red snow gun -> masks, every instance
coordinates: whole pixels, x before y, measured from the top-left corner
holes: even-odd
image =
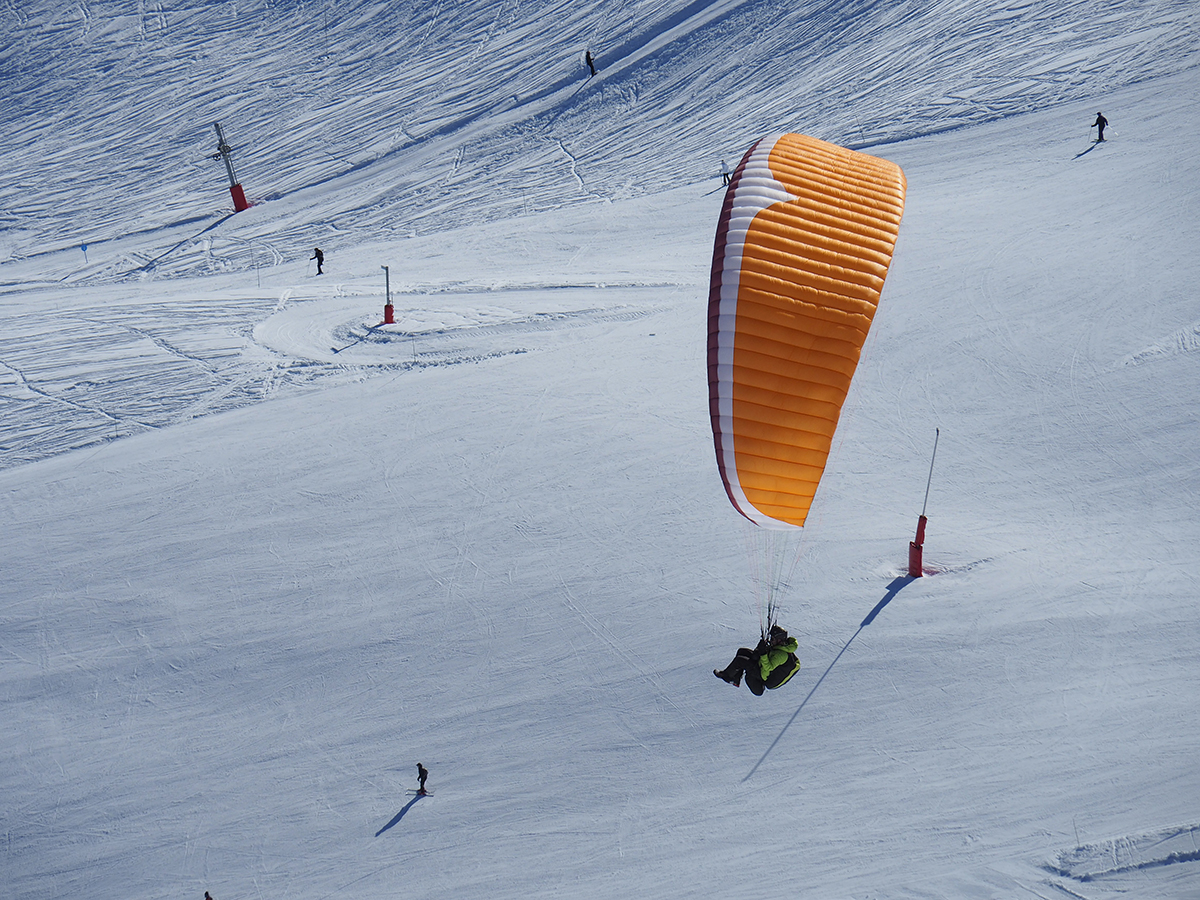
[[[925,538],[927,520],[926,511],[933,468],[940,431],[940,429],[935,429],[935,440],[922,512],[918,519],[915,540],[910,541],[908,560],[908,577],[913,578],[923,577],[923,545]]]

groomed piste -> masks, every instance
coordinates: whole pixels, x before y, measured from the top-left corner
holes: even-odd
[[[0,879],[8,898],[522,898],[725,897],[1184,900],[1197,886],[1196,565],[1199,234],[1197,16],[1186,0],[834,5],[737,2],[364,4],[37,3],[9,8],[0,62],[0,714]],[[754,525],[731,504],[719,462],[709,380],[713,262],[726,199],[750,184],[750,161],[729,189],[720,176],[767,152],[880,160],[887,235],[858,269],[826,247],[822,278],[847,282],[856,334],[823,435],[820,479],[789,532]],[[738,647],[754,644],[768,607],[796,641],[800,670],[758,698],[712,677]],[[921,579],[904,573],[939,434]],[[212,123],[220,122],[250,208],[235,214]],[[767,210],[808,195],[772,162]],[[758,535],[794,541],[779,571],[759,571]],[[414,803],[419,761],[433,793]],[[733,408],[734,470],[744,417]]]

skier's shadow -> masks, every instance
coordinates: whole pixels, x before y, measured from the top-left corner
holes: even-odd
[[[375,834],[376,838],[397,824],[422,797],[422,795],[417,795],[410,801],[384,826]]]
[[[873,622],[886,605],[898,594],[900,590],[915,579],[908,575],[895,578],[889,583],[887,592],[863,620],[856,631],[850,638],[836,656],[774,740],[747,775],[742,779],[743,783],[753,776],[758,769],[782,738],[785,732],[796,719],[841,657],[862,630]]]

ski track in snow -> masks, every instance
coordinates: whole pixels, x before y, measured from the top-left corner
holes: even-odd
[[[1136,353],[1125,357],[1120,363],[1125,366],[1136,366],[1164,359],[1181,354],[1190,353],[1200,349],[1200,322],[1179,331],[1165,339]]]
[[[754,896],[780,888],[803,897],[1194,899],[1200,878],[1199,827],[1196,822],[1195,494],[1196,282],[1200,12],[1190,0],[832,3],[765,0],[375,4],[91,0],[75,6],[8,2],[0,75],[0,506],[5,518],[0,595],[0,689],[5,717],[0,879],[16,900],[64,896],[373,897]],[[753,139],[787,128],[894,158],[910,180],[896,257],[813,510],[785,612],[804,661],[790,688],[755,699],[710,675],[756,627],[737,521],[716,477],[708,418],[704,316],[721,159],[734,163]],[[942,428],[922,578],[898,588],[935,427]],[[224,125],[252,209],[233,215],[211,122]],[[437,797],[409,803],[417,758],[430,766]],[[1096,109],[1110,116],[1112,142],[1089,144]],[[385,264],[397,323],[382,325]],[[327,256],[320,279],[308,259],[319,244]]]
[[[1049,871],[1080,884],[1104,882],[1120,889],[1137,891],[1138,876],[1159,868],[1178,867],[1182,870],[1179,874],[1194,885],[1200,876],[1200,843],[1196,842],[1200,825],[1188,824],[1163,828],[1079,846],[1059,852],[1046,866]],[[1129,888],[1121,883],[1132,877]]]
[[[201,272],[208,266],[252,267],[248,223],[273,259],[314,243],[348,246],[368,235],[414,232],[656,190],[665,184],[715,177],[719,162],[785,120],[839,142],[874,145],[994,120],[1093,96],[1187,65],[1195,46],[1195,12],[1186,0],[1124,2],[1097,16],[1085,1],[997,8],[980,3],[898,4],[863,10],[830,3],[800,8],[768,0],[711,4],[672,0],[638,4],[621,15],[553,0],[507,9],[465,5],[449,15],[418,6],[393,16],[363,2],[321,12],[253,3],[225,6],[164,4],[157,16],[133,15],[114,3],[91,3],[87,17],[46,5],[10,28],[0,160],[11,177],[0,191],[10,259],[89,243],[98,256],[118,238],[228,203],[210,121],[224,120],[244,187],[264,205],[219,228],[209,255],[159,263],[157,271]],[[580,46],[592,46],[601,72],[588,81],[575,54]],[[646,135],[669,135],[670,154]],[[90,76],[121,68],[120,82]],[[281,215],[270,208],[284,196],[292,209]],[[632,116],[651,129],[623,127]]]
[[[553,339],[553,332],[652,316],[648,307],[575,308],[558,298],[545,298],[545,289],[502,292],[510,301],[506,307],[484,308],[468,293],[460,308],[400,307],[395,327],[362,320],[363,298],[338,286],[339,299],[297,301],[289,288],[272,307],[266,299],[230,307],[197,301],[165,311],[160,305],[125,305],[101,314],[99,310],[61,322],[58,315],[22,315],[20,326],[0,330],[0,405],[7,406],[11,423],[0,446],[0,469],[204,415],[235,409],[288,392],[362,377],[363,368],[396,371],[473,363],[531,349],[519,342],[527,335]],[[608,293],[628,297],[631,290],[583,286],[577,291],[596,301]],[[553,312],[523,312],[524,302],[551,307]],[[510,343],[498,349],[497,337]]]

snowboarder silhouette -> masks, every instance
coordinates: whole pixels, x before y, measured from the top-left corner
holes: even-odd
[[[596,75],[596,70],[593,58],[589,48],[585,54],[585,60],[590,70],[590,77]]]
[[[1101,142],[1105,141],[1104,132],[1106,126],[1108,122],[1101,112],[1097,112],[1097,117],[1092,127],[1098,127],[1098,137],[1097,142]]]
[[[428,770],[420,763],[417,764],[419,787],[418,794],[427,794],[426,786],[426,782],[428,775]]]
[[[314,254],[309,260],[315,259],[317,263],[317,275],[323,274],[322,265],[323,267],[324,255],[318,246],[314,250]]]

